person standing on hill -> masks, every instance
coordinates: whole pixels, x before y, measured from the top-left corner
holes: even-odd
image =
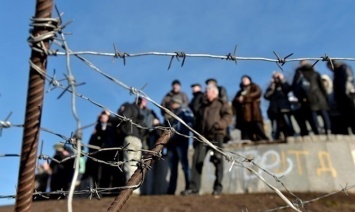
[[[318,135],[321,133],[318,121],[318,114],[322,117],[324,125],[325,134],[330,134],[331,125],[329,116],[328,111],[329,109],[327,97],[327,93],[322,80],[321,76],[318,72],[314,70],[313,65],[306,61],[301,61],[299,66],[296,70],[295,75],[293,79],[292,88],[293,92],[298,99],[301,105],[301,109],[302,113],[299,115],[305,116],[304,119],[308,121],[311,127],[314,134]],[[305,122],[299,122],[300,127],[302,136],[308,135],[308,131]]]
[[[190,180],[190,170],[188,160],[189,137],[190,130],[184,125],[176,119],[172,119],[171,126],[175,129],[176,133],[170,139],[167,145],[167,154],[169,163],[170,171],[170,176],[169,185],[167,193],[171,195],[175,194],[177,184],[178,172],[178,163],[180,160],[184,174],[185,180],[185,190],[189,188]],[[186,123],[189,127],[193,127],[194,121],[194,116],[191,110],[187,107],[182,105],[182,99],[178,96],[176,96],[171,99],[171,104],[172,112],[178,117]]]
[[[269,100],[269,106],[267,112],[272,125],[272,135],[274,140],[279,140],[282,132],[283,138],[285,141],[287,137],[294,135],[294,131],[291,120],[291,105],[288,99],[288,94],[291,90],[291,86],[289,84],[285,79],[282,73],[278,72],[274,72],[269,86],[266,91],[264,95],[265,99]]]
[[[233,100],[232,104],[235,109],[236,113],[236,128],[241,130],[241,136],[243,140],[259,141],[262,140],[269,140],[265,133],[263,123],[263,119],[261,110],[260,105],[261,97],[262,93],[260,88],[257,84],[253,83],[250,76],[245,75],[241,77],[240,90],[236,94]]]
[[[196,117],[196,129],[199,133],[218,147],[222,147],[224,136],[225,138],[226,129],[232,121],[232,110],[228,103],[222,99],[218,97],[219,93],[218,88],[213,85],[206,86],[205,99]],[[213,195],[218,195],[222,193],[223,165],[224,167],[223,157],[220,153],[208,147],[199,141],[194,141],[193,145],[194,147],[194,152],[191,173],[191,180],[189,188],[180,194],[185,195],[198,194],[201,186],[201,177],[204,160],[208,151],[212,150],[213,154],[210,159],[210,160],[214,165],[216,169],[215,173],[216,177],[213,187]]]
[[[191,110],[195,116],[198,112],[203,102],[204,97],[204,93],[202,92],[202,88],[200,84],[198,83],[196,83],[191,85],[192,93],[193,97],[188,105]]]
[[[346,126],[351,128],[353,134],[355,134],[355,92],[354,77],[353,72],[350,66],[344,63],[332,59],[332,62],[328,61],[327,66],[333,73],[333,82],[334,98],[338,106],[339,111],[341,114],[341,119],[345,122]]]

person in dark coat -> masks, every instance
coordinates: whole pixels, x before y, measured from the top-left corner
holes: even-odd
[[[68,157],[72,155],[70,150],[65,146],[61,143],[58,143],[54,145],[55,153],[53,157],[55,159],[50,162],[51,173],[50,188],[51,192],[59,191],[60,190],[64,191],[68,191],[70,187],[71,181],[74,173],[74,169],[73,167],[74,163],[74,159],[69,159],[62,163],[58,163],[57,161],[61,161]],[[60,195],[62,194],[55,194],[51,195],[51,199],[56,199],[62,196]]]
[[[168,166],[166,162],[166,147],[164,147],[161,160],[155,161],[154,166],[147,172],[143,183],[140,188],[140,195],[159,195],[166,194],[167,186],[168,188],[168,183],[166,179],[168,172]],[[148,103],[146,99],[139,96],[137,104],[140,110],[140,112],[143,117],[143,121],[144,125],[147,129],[143,129],[143,144],[144,142],[143,148],[151,150],[156,146],[156,142],[159,138],[162,130],[157,128],[162,126],[158,117],[154,111],[147,106]]]
[[[188,105],[192,112],[193,112],[194,116],[197,114],[203,102],[204,96],[201,85],[198,83],[196,83],[191,85],[192,93],[193,97]]]
[[[265,133],[263,125],[263,119],[261,110],[260,105],[260,100],[262,93],[260,87],[253,82],[250,76],[245,75],[241,77],[240,90],[236,94],[233,100],[232,104],[235,109],[236,113],[236,128],[241,130],[241,136],[243,140],[249,140],[256,141],[265,140],[269,140]]]
[[[329,105],[329,115],[331,122],[331,130],[332,134],[336,134],[349,135],[348,126],[344,121],[342,115],[343,114],[339,111],[339,107],[337,103],[334,98],[333,85],[332,79],[328,76],[328,75],[324,74],[321,76],[325,88],[327,92],[328,101]]]
[[[50,165],[46,162],[37,167],[37,172],[35,175],[35,181],[34,192],[41,192],[45,193],[47,189],[49,179],[51,174]],[[44,196],[40,195],[34,195],[33,197],[33,201],[46,200],[48,199]]]
[[[269,106],[267,112],[272,125],[273,139],[278,140],[280,139],[280,132],[282,132],[285,140],[289,136],[294,136],[294,131],[291,120],[291,105],[288,99],[288,94],[292,88],[289,84],[285,79],[282,73],[278,72],[274,72],[272,77],[271,82],[264,95],[265,99],[269,100]]]
[[[342,119],[346,126],[351,128],[353,134],[355,134],[355,92],[354,77],[353,72],[350,66],[344,63],[334,60],[327,62],[327,66],[333,73],[333,84],[334,98],[337,103],[340,112],[342,117]]]
[[[144,117],[141,113],[136,101],[134,102],[126,102],[121,105],[117,113],[119,115],[128,119],[123,121],[118,117],[113,117],[109,120],[114,123],[113,126],[118,126],[119,132],[118,136],[120,141],[123,141],[123,145],[130,149],[138,151],[124,151],[124,160],[125,162],[124,167],[126,174],[126,178],[130,179],[132,175],[133,175],[137,168],[137,164],[142,158],[142,153],[141,151],[143,148],[142,140],[144,135],[144,131],[143,127],[146,127],[144,123]],[[140,192],[139,188],[133,191],[135,194],[139,194]]]
[[[88,151],[95,160],[88,158],[86,162],[85,168],[85,172],[82,177],[82,182],[89,186],[105,188],[108,188],[124,186],[126,181],[125,173],[121,171],[116,167],[96,161],[96,160],[105,161],[123,161],[123,153],[112,150],[96,152],[100,149],[119,147],[123,147],[123,142],[118,137],[117,124],[112,122],[112,118],[113,119],[108,111],[103,110],[98,117],[94,132],[92,134],[89,141],[89,149]]]
[[[323,121],[324,125],[325,134],[330,134],[330,130],[331,126],[330,120],[328,112],[329,108],[327,98],[327,93],[324,87],[320,74],[314,70],[313,66],[307,61],[301,61],[300,66],[296,69],[296,73],[293,79],[292,88],[293,92],[298,99],[301,105],[301,109],[302,113],[305,117],[304,119],[308,121],[313,131],[316,135],[320,134],[318,119],[318,115],[320,115]],[[299,123],[301,131],[301,135],[308,135],[308,130],[306,130],[305,122]]]
[[[228,103],[222,99],[218,97],[218,88],[213,85],[208,85],[205,94],[206,98],[197,115],[196,120],[196,128],[198,132],[213,143],[218,147],[222,147],[223,141],[226,131],[226,129],[232,121],[232,110]],[[207,153],[210,149],[200,142],[194,141],[193,145],[195,150],[194,152],[191,170],[191,182],[188,190],[181,192],[182,195],[198,194],[201,186],[201,177],[204,160]],[[222,192],[223,166],[223,158],[221,154],[213,150],[213,155],[210,160],[214,165],[216,169],[215,173],[216,177],[213,187],[213,195],[218,195]]]
[[[185,190],[189,189],[190,179],[190,171],[188,159],[189,137],[185,136],[189,136],[190,130],[176,119],[172,119],[171,125],[176,131],[176,132],[169,141],[167,145],[167,153],[170,171],[170,175],[169,186],[166,194],[174,195],[176,190],[178,174],[178,163],[180,160],[185,179]],[[172,97],[171,104],[172,112],[189,126],[192,127],[194,123],[194,116],[191,110],[187,107],[182,105],[182,100],[178,96]]]

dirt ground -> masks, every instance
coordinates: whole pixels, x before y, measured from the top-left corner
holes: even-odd
[[[201,211],[205,212],[228,211],[241,211],[245,212],[260,211],[266,211],[286,205],[276,194],[264,194],[248,194],[212,196],[213,195],[187,196],[132,196],[123,207],[121,211],[130,212],[142,212],[146,211],[169,212],[178,212]],[[355,211],[355,194],[338,193],[338,194],[306,204],[299,208],[303,211],[308,211],[317,212],[315,211],[328,212],[339,211],[346,212]],[[114,198],[104,198],[100,200],[78,199],[73,200],[73,207],[74,211],[82,211],[86,212],[93,211],[106,211],[111,204]],[[59,200],[57,201],[44,201],[32,203],[32,211],[39,212],[62,212],[66,211],[66,200]],[[296,195],[303,201],[311,200],[324,195],[320,193],[297,193]],[[14,206],[0,207],[0,212],[8,212],[13,211]],[[277,211],[293,211],[291,208]],[[290,198],[292,202],[296,198]]]

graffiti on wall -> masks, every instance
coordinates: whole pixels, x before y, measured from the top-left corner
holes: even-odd
[[[261,175],[265,170],[269,173],[278,177],[285,176],[291,173],[296,174],[296,173],[300,176],[308,174],[305,172],[313,172],[317,176],[332,176],[333,178],[337,177],[337,172],[333,165],[329,152],[325,151],[319,151],[315,154],[310,154],[310,152],[306,150],[287,150],[285,151],[269,150],[262,152],[257,151],[259,150],[248,150],[242,152],[243,156],[249,159],[253,159],[253,161],[263,169],[253,168]],[[257,177],[249,172],[247,169],[243,169],[243,178],[247,180],[256,179]],[[306,164],[307,159],[313,161],[312,164],[316,164],[315,166],[307,169]],[[229,172],[229,168],[224,172]],[[246,162],[245,165],[249,165]]]

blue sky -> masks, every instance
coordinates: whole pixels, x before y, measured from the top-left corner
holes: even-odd
[[[304,57],[320,57],[326,53],[331,57],[355,57],[354,38],[355,2],[350,0],[337,1],[305,0],[295,1],[273,0],[266,1],[258,0],[219,1],[205,0],[187,1],[189,0],[173,1],[160,0],[154,1],[92,1],[76,0],[75,2],[55,1],[63,15],[63,21],[75,20],[64,30],[73,34],[67,37],[68,46],[74,51],[88,50],[102,52],[113,52],[113,42],[119,50],[129,53],[146,52],[150,51],[167,52],[183,51],[187,53],[202,53],[220,55],[226,55],[234,50],[234,46],[238,45],[237,56],[263,57],[274,58],[273,50],[283,57],[294,52],[293,58]],[[171,81],[178,78],[182,83],[182,89],[191,97],[190,84],[197,82],[204,83],[205,79],[212,77],[216,78],[220,84],[227,88],[229,96],[233,96],[237,91],[241,75],[248,74],[265,90],[273,71],[278,69],[275,63],[251,61],[239,61],[237,65],[230,61],[201,58],[187,58],[182,68],[177,60],[173,62],[171,69],[167,70],[170,58],[153,56],[128,58],[124,67],[122,60],[116,59],[112,64],[112,58],[87,56],[97,67],[128,85],[140,88],[148,84],[144,91],[153,99],[159,103],[170,87]],[[2,2],[0,9],[0,23],[2,27],[0,56],[2,63],[0,74],[0,120],[4,119],[12,110],[13,113],[9,121],[14,124],[23,124],[28,80],[30,49],[26,41],[29,34],[29,19],[34,15],[35,1],[7,1]],[[133,101],[134,97],[126,90],[100,76],[76,59],[72,57],[72,70],[77,82],[86,82],[86,85],[78,87],[79,92],[115,111],[124,101]],[[69,137],[71,132],[76,129],[76,124],[71,112],[69,93],[65,94],[61,99],[56,100],[61,91],[57,89],[45,95],[41,126]],[[0,195],[15,194],[19,164],[19,158],[0,158]],[[0,140],[0,154],[9,153],[20,153],[22,138],[22,128],[4,129]],[[83,125],[93,123],[101,109],[78,98],[77,111]],[[57,77],[61,79],[66,72],[64,56],[49,57],[47,71],[51,76],[55,68]],[[42,131],[39,139],[44,141],[44,153],[50,155],[54,153],[52,146],[61,139]],[[297,63],[286,63],[284,69],[287,77],[291,78]],[[316,68],[319,72],[330,74],[323,63],[318,63]],[[93,128],[84,131],[83,142],[87,142]],[[14,200],[0,199],[0,205],[12,204]],[[266,101],[262,107],[267,108]]]

